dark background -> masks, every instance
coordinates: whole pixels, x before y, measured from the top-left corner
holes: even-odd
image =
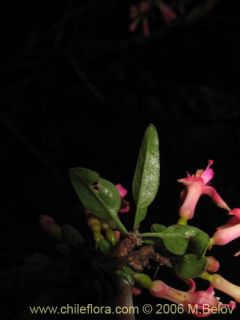
[[[69,223],[77,220],[79,202],[68,180],[68,169],[74,166],[89,167],[115,183],[121,183],[130,190],[138,151],[145,128],[152,122],[157,128],[160,139],[161,161],[161,180],[159,194],[146,220],[145,228],[153,222],[171,224],[176,222],[181,187],[177,183],[177,179],[185,176],[187,170],[193,173],[196,169],[206,167],[208,159],[214,159],[215,178],[212,183],[232,208],[240,206],[240,175],[239,164],[240,128],[240,102],[239,81],[240,71],[239,14],[236,1],[218,1],[213,9],[192,19],[180,18],[171,26],[166,26],[156,14],[151,21],[151,34],[147,38],[142,35],[140,27],[134,35],[128,32],[128,14],[131,1],[108,0],[103,3],[98,1],[51,1],[40,1],[31,4],[9,1],[1,7],[1,44],[0,57],[1,103],[1,204],[1,292],[4,296],[1,309],[4,319],[13,319],[41,293],[46,292],[42,288],[41,277],[45,278],[50,264],[55,274],[57,262],[52,242],[42,233],[38,223],[40,214],[50,214],[60,223]],[[209,199],[202,199],[193,223],[211,234],[215,228],[227,220],[226,214],[215,207]],[[229,279],[239,284],[239,258],[233,258],[233,253],[239,249],[239,240],[225,248],[214,249],[222,264],[221,273]],[[61,300],[55,293],[63,284],[55,284],[45,301],[68,301],[66,297]],[[88,273],[88,263],[79,261],[82,280]],[[81,285],[71,290],[72,295],[84,295],[85,287]],[[96,292],[89,292],[81,302],[95,301]],[[132,219],[130,215],[123,220],[130,226]],[[61,261],[64,270],[66,263]]]

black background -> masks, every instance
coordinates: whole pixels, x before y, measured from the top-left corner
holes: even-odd
[[[239,77],[240,73],[239,14],[236,1],[219,1],[211,12],[190,22],[180,18],[174,26],[153,25],[149,38],[142,37],[140,28],[134,35],[128,32],[128,12],[131,1],[109,0],[104,2],[90,1],[37,2],[31,5],[13,1],[1,6],[1,41],[0,60],[1,94],[1,204],[1,220],[2,292],[5,297],[2,301],[3,319],[11,319],[30,303],[32,296],[39,294],[36,286],[29,284],[22,275],[24,269],[26,279],[29,271],[25,261],[37,253],[49,256],[53,255],[52,244],[40,229],[38,222],[40,214],[50,214],[60,223],[68,223],[74,220],[79,203],[68,179],[68,169],[74,166],[89,167],[115,183],[121,183],[130,190],[138,151],[144,131],[150,122],[157,127],[160,139],[161,161],[161,180],[159,193],[146,220],[145,229],[153,222],[172,224],[176,222],[181,188],[177,183],[177,179],[185,176],[187,170],[192,173],[206,166],[208,159],[214,159],[214,170],[216,175],[212,183],[232,208],[240,207],[240,176],[239,163],[240,129],[240,107]],[[211,234],[220,225],[227,220],[226,214],[205,197],[199,204],[193,223]],[[229,279],[239,284],[239,258],[233,258],[233,253],[239,249],[239,240],[224,248],[213,249],[222,264],[221,273]],[[133,217],[124,217],[124,221],[130,228]],[[32,280],[32,284],[37,275],[33,272]],[[168,319],[174,315],[164,315]],[[87,273],[85,265],[82,271]]]

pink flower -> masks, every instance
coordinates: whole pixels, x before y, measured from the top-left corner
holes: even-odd
[[[184,307],[185,312],[193,314],[198,317],[205,317],[210,315],[216,308],[216,307],[220,308],[225,305],[220,303],[218,298],[215,297],[213,289],[211,285],[206,291],[200,290],[202,291],[193,291],[192,289],[188,291],[184,291],[178,290],[169,286],[163,282],[159,280],[154,280],[152,287],[148,290],[153,296],[166,299],[178,304],[180,304]],[[203,312],[203,306],[208,305],[208,312]],[[195,289],[195,284],[192,288]]]
[[[177,16],[176,17],[176,13],[171,9],[171,7],[161,1],[159,4],[159,8],[162,14],[164,21],[165,19],[166,24],[171,24],[171,22],[175,20]]]
[[[182,195],[183,199],[183,203],[180,208],[179,212],[181,219],[180,219],[182,223],[186,223],[186,221],[193,218],[196,205],[201,195],[207,195],[212,198],[213,201],[220,207],[229,211],[230,209],[217,192],[213,187],[208,185],[214,175],[214,171],[210,168],[213,163],[213,160],[209,160],[208,165],[205,170],[197,170],[195,174],[193,175],[188,174],[186,178],[180,179],[177,181],[183,184],[186,188]]]
[[[240,221],[240,208],[237,208],[230,210],[228,214],[231,215],[232,215],[239,219]]]
[[[132,21],[129,26],[129,31],[131,32],[135,32],[140,22],[142,21],[142,25],[143,31],[144,36],[149,36],[150,32],[149,26],[148,15],[151,9],[151,5],[149,0],[144,0],[146,1],[141,1],[139,5],[135,5],[130,7],[130,12],[129,16]]]
[[[202,278],[207,280],[211,283],[212,287],[221,291],[233,298],[233,299],[239,303],[240,303],[240,287],[230,282],[218,274],[209,274],[205,272],[202,277]],[[234,302],[231,302],[232,305],[234,305]]]
[[[124,199],[128,192],[121,184],[116,184],[115,186],[119,192],[121,199],[121,207],[119,212],[124,213],[128,213],[130,209],[130,207],[129,202]]]
[[[222,226],[220,226],[214,234],[211,240],[211,244],[214,245],[224,245],[240,237],[240,209],[238,208],[229,211],[229,215],[234,215],[227,222],[227,223]]]

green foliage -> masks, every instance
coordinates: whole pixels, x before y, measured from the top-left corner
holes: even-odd
[[[110,182],[106,180],[101,178],[97,172],[84,168],[77,167],[70,169],[69,174],[70,179],[75,190],[79,198],[83,204],[85,208],[86,208],[95,215],[100,218],[109,219],[109,218],[113,220],[117,226],[123,233],[127,233],[125,226],[121,222],[118,216],[118,214],[120,207],[121,201],[119,193],[115,186]]]
[[[169,253],[176,255],[183,255],[187,253],[192,253],[199,257],[205,254],[208,247],[209,241],[209,237],[206,233],[199,229],[195,227],[187,225],[180,225],[178,224],[169,226],[167,228],[159,224],[155,224],[150,228],[157,231],[153,232],[140,234],[144,237],[148,237],[151,239],[157,238],[161,239],[162,243]]]
[[[184,255],[186,252],[188,245],[190,237],[187,233],[189,231],[187,230],[186,230],[185,226],[175,225],[168,227],[162,231],[162,237],[165,248],[171,253],[177,255]]]
[[[205,269],[207,261],[207,258],[204,256],[200,258],[193,254],[187,254],[183,256],[182,256],[179,262],[174,265],[174,270],[175,274],[181,278],[186,279],[195,278],[201,275],[202,273]]]
[[[155,197],[157,193],[159,185],[160,171],[160,164],[159,143],[157,131],[155,127],[151,123],[148,127],[145,132],[139,153],[132,186],[133,195],[136,205],[136,211],[134,223],[134,231],[138,228],[140,224],[146,216],[147,212],[147,207],[151,204]]]
[[[209,244],[209,236],[201,230],[195,227],[188,225],[177,224],[167,227],[161,224],[154,223],[151,227],[151,232],[143,233],[139,234],[142,239],[143,243],[148,243],[154,246],[159,252],[163,251],[167,258],[171,260],[172,268],[176,275],[184,279],[194,278],[200,276],[205,269],[207,260],[205,254]],[[118,216],[121,204],[121,198],[117,189],[111,182],[101,178],[97,172],[84,168],[77,167],[70,170],[69,175],[73,186],[84,207],[99,219],[103,219],[127,235],[127,230],[121,222]],[[160,158],[158,137],[156,128],[152,125],[149,125],[145,132],[139,153],[133,180],[132,187],[133,196],[136,206],[136,210],[133,229],[136,235],[141,222],[145,219],[147,213],[147,209],[154,199],[158,191],[160,175]],[[114,231],[110,225],[101,224],[97,230],[94,230],[94,236],[97,247],[102,253],[107,254],[117,243]],[[125,282],[132,286],[136,282],[140,287],[147,288],[151,288],[152,284],[151,278],[146,274],[136,272],[127,265],[126,265],[116,272]],[[70,226],[66,225],[62,227],[63,238],[68,245],[76,245],[82,241],[81,237],[77,230]],[[104,230],[105,238],[100,232]]]
[[[210,239],[207,233],[206,233],[198,228],[194,227],[190,227],[196,231],[196,232],[194,236],[189,243],[189,245],[188,252],[196,254],[199,258],[203,256],[208,248]]]

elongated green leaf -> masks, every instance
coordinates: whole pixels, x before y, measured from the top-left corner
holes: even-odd
[[[138,229],[140,222],[144,220],[147,214],[147,207],[141,208],[137,206],[136,209],[135,215],[134,226],[134,230]]]
[[[121,201],[119,193],[115,186],[110,182],[104,179],[100,178],[99,174],[91,170],[84,168],[77,167],[70,169],[69,174],[70,179],[75,190],[78,196],[85,208],[86,208],[99,218],[112,219],[114,222],[123,233],[127,233],[126,229],[119,219],[118,214],[120,206]]]
[[[155,127],[151,123],[146,130],[144,136],[139,153],[132,186],[133,195],[136,205],[136,211],[134,223],[134,229],[137,229],[142,220],[146,217],[147,210],[146,209],[153,201],[157,193],[159,185],[160,171],[160,164],[159,143],[157,131]]]
[[[184,279],[196,278],[197,277],[201,275],[205,268],[207,260],[205,256],[198,258],[196,255],[192,254],[188,254],[183,256],[179,262],[174,266],[174,271],[176,275]]]

